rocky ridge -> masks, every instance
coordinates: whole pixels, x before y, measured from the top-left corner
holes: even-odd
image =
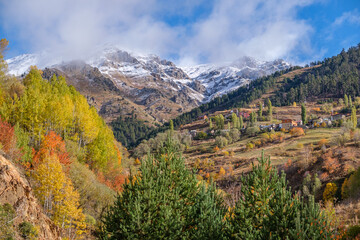
[[[26,179],[17,169],[12,163],[0,155],[0,203],[3,204],[7,203],[13,206],[13,207],[16,212],[16,216],[12,222],[16,229],[18,229],[19,224],[25,221],[30,222],[34,226],[38,227],[39,231],[38,234],[38,240],[53,240],[60,239],[60,232],[57,226],[46,216],[34,195],[31,187],[29,183]],[[15,235],[16,239],[22,239],[19,235],[19,233],[15,231]]]
[[[290,67],[288,63],[282,60],[268,61],[258,61],[249,57],[244,57],[230,63],[216,64],[206,64],[190,67],[178,67],[173,62],[160,58],[155,55],[141,55],[127,52],[112,46],[101,50],[85,61],[72,61],[50,64],[55,61],[44,64],[40,55],[23,55],[8,60],[10,73],[17,75],[23,73],[27,66],[36,65],[44,70],[44,76],[49,78],[53,74],[64,75],[67,79],[68,83],[72,85],[87,98],[90,104],[96,107],[100,114],[109,122],[121,115],[124,116],[133,114],[152,125],[172,118],[214,98],[234,90],[254,79]]]

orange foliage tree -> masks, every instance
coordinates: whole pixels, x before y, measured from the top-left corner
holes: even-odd
[[[70,164],[71,162],[68,152],[66,151],[66,147],[65,143],[60,136],[55,133],[54,131],[50,131],[45,137],[42,143],[41,144],[40,149],[37,151],[34,150],[33,165],[37,165],[38,164],[44,159],[49,156],[51,156],[56,155],[59,160],[60,163],[66,166]]]
[[[297,127],[295,127],[291,129],[290,132],[291,136],[295,137],[305,135],[305,133],[303,129],[304,128]]]

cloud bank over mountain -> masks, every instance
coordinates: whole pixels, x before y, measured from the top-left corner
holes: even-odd
[[[284,0],[256,0],[252,1],[242,0],[179,1],[149,0],[145,1],[137,0],[109,0],[105,1],[99,0],[35,0],[29,1],[13,0],[0,2],[0,19],[5,30],[16,36],[29,52],[50,51],[52,56],[61,56],[64,60],[78,58],[85,58],[99,46],[108,43],[115,44],[126,50],[144,53],[154,53],[173,60],[182,65],[187,65],[208,62],[217,62],[230,61],[246,55],[265,60],[283,58],[288,60],[296,59],[298,54],[311,54],[312,50],[309,38],[313,31],[310,23],[297,17],[297,12],[301,9],[312,4],[315,0],[290,1]]]

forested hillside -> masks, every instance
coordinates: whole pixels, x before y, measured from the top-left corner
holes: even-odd
[[[124,182],[121,165],[123,150],[121,145],[117,143],[111,130],[105,123],[94,108],[89,106],[86,99],[71,86],[66,85],[65,78],[53,76],[49,79],[42,79],[42,72],[35,67],[22,79],[18,79],[7,74],[7,66],[2,55],[8,43],[4,38],[0,43],[0,152],[10,159],[24,171],[32,184],[36,195],[46,213],[62,231],[62,236],[70,239],[81,238],[95,227],[96,222],[107,205],[112,202],[116,191],[121,190],[121,186]]]
[[[245,107],[250,103],[276,88],[276,93],[270,95],[271,102],[276,106],[282,106],[292,104],[294,101],[301,102],[308,100],[322,99],[331,97],[336,98],[342,97],[346,94],[354,97],[360,95],[360,85],[359,81],[360,73],[360,45],[351,48],[347,51],[344,50],[336,56],[328,58],[314,66],[301,71],[296,72],[301,67],[293,67],[287,70],[275,73],[269,76],[260,78],[251,82],[248,86],[244,86],[230,93],[215,99],[210,102],[181,115],[174,119],[174,125],[177,127],[183,124],[188,123],[205,113],[212,112],[223,109],[228,109],[232,107]],[[288,77],[293,71],[295,76]]]

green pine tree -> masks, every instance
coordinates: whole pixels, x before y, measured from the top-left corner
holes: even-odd
[[[155,157],[150,156],[142,162],[139,170],[140,174],[136,176],[130,176],[129,181],[124,184],[122,193],[117,198],[113,206],[111,206],[103,220],[103,227],[101,233],[102,239],[223,239],[225,234],[224,227],[226,222],[223,221],[226,211],[222,199],[216,192],[216,188],[214,184],[205,185],[201,183],[199,184],[194,174],[186,168],[182,157],[172,152],[172,140],[169,139],[164,149],[162,154]]]
[[[242,185],[241,192],[242,196],[236,204],[233,212],[233,216],[230,220],[229,231],[229,239],[330,239],[330,230],[327,220],[321,212],[319,206],[313,202],[313,197],[308,204],[304,202],[298,197],[293,195],[291,191],[287,186],[286,177],[284,173],[280,176],[275,168],[271,166],[270,158],[265,158],[263,151],[258,165],[252,165],[253,171],[246,176],[241,178]],[[305,237],[308,233],[310,237]],[[298,237],[300,234],[305,236]]]

